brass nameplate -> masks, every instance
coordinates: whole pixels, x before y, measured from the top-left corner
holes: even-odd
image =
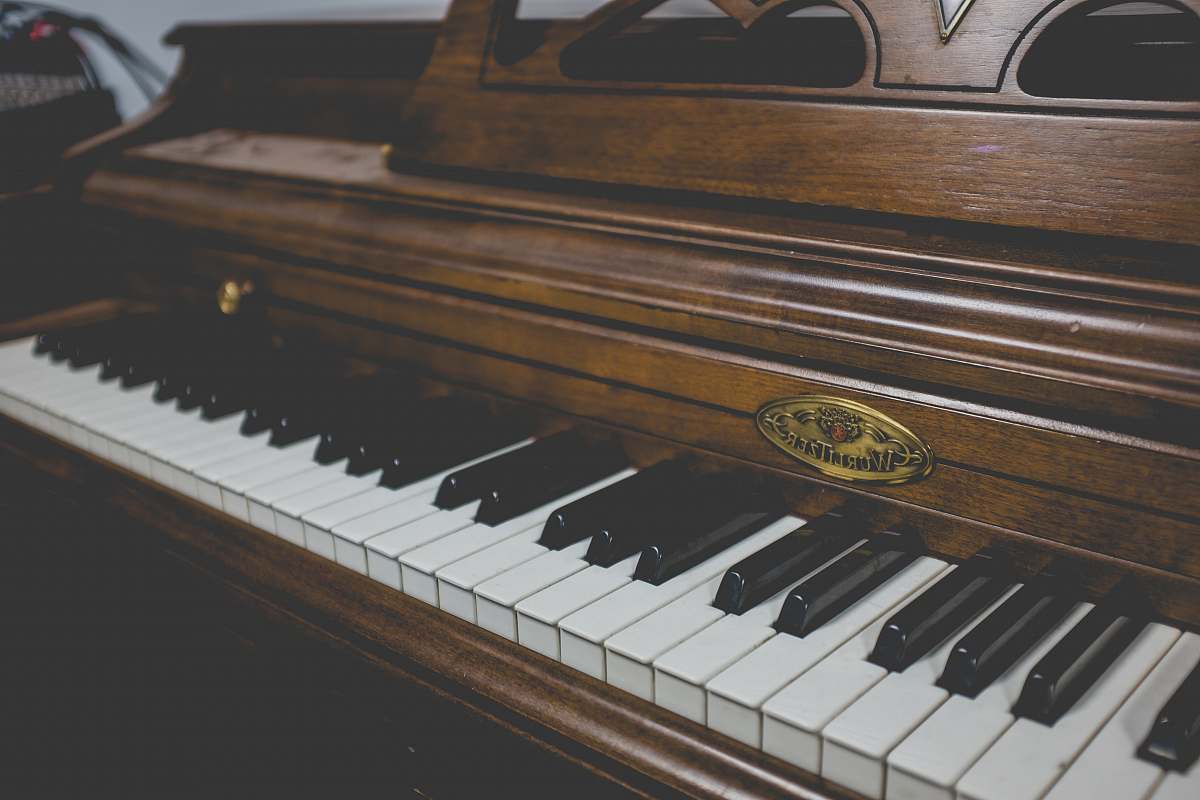
[[[762,407],[756,416],[758,428],[767,439],[792,457],[830,476],[840,480],[896,484],[924,478],[932,471],[934,453],[914,433],[885,415],[859,403],[827,396],[809,395],[775,400]]]

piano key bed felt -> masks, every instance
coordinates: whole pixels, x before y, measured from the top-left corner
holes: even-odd
[[[502,433],[455,446],[456,463],[425,456],[419,418],[407,433],[379,431],[378,396],[320,403],[320,411],[282,404],[266,427],[252,424],[250,410],[264,391],[209,392],[236,383],[236,375],[195,351],[172,367],[170,380],[144,381],[164,361],[160,353],[127,352],[131,326],[156,324],[145,320],[89,329],[93,347],[72,349],[70,334],[0,345],[0,408],[6,415],[272,535],[467,622],[860,794],[872,798],[1200,797],[1200,771],[1194,763],[1197,694],[1182,685],[1200,658],[1197,636],[1146,619],[1124,589],[1095,607],[1069,599],[1067,579],[1044,575],[1024,590],[987,551],[956,566],[921,552],[919,532],[871,530],[848,505],[808,522],[782,513],[778,501],[719,474],[698,476],[675,462],[634,470],[608,448],[566,435],[536,440],[517,424],[493,420]],[[143,380],[101,379],[106,356]],[[1040,705],[1033,701],[1048,669],[1059,692]],[[287,435],[280,418],[310,419],[302,439]],[[998,648],[973,656],[991,630],[1001,632]],[[408,411],[442,417],[437,404],[413,401]],[[1031,613],[1055,592],[1061,595],[1053,615]],[[980,667],[963,689],[962,659]],[[396,386],[358,382],[356,388],[387,392]],[[246,356],[273,370],[271,355]],[[1144,744],[1153,726],[1163,744]]]

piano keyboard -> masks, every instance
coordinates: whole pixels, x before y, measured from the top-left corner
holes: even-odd
[[[674,461],[635,470],[616,446],[567,431],[535,440],[523,424],[453,398],[425,397],[401,377],[349,378],[268,347],[224,350],[174,324],[143,316],[0,345],[0,410],[23,423],[541,654],[870,798],[996,800],[1194,799],[1200,796],[1200,636],[1151,620],[1134,587],[1123,585],[1094,605],[1076,601],[1068,571],[1055,565],[1024,585],[1016,581],[1002,555],[986,550],[957,565],[928,555],[916,530],[871,530],[851,503],[809,521],[787,515],[770,487]]]

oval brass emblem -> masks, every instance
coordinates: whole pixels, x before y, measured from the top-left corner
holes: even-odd
[[[775,400],[762,407],[756,416],[758,428],[766,438],[789,455],[829,476],[843,480],[896,484],[923,478],[932,471],[934,453],[914,433],[885,415],[857,402],[825,396],[809,395]]]

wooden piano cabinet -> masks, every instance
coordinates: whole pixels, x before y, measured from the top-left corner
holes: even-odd
[[[611,0],[585,19],[537,23],[541,37],[512,43],[513,0],[453,0],[444,23],[199,25],[171,34],[185,49],[183,69],[149,115],[69,153],[52,197],[87,256],[70,267],[113,299],[65,314],[107,314],[145,304],[168,310],[211,308],[223,282],[255,286],[245,313],[261,315],[279,337],[374,366],[412,371],[441,387],[619,438],[637,467],[683,453],[718,467],[750,471],[782,487],[791,511],[808,518],[854,497],[875,524],[911,523],[935,555],[959,560],[993,544],[1025,580],[1059,556],[1075,565],[1090,600],[1132,574],[1163,618],[1194,631],[1200,613],[1200,97],[1191,85],[1053,95],[1053,82],[1025,81],[1021,70],[1055,62],[1040,46],[1109,2],[1041,0],[971,3],[951,31],[928,1],[837,0],[862,37],[861,75],[849,82],[774,82],[751,70],[707,82],[605,72],[604,45],[629,27],[652,32],[658,0]],[[473,797],[481,780],[502,794],[670,797],[850,797],[839,789],[321,559],[7,421],[0,423],[0,467],[104,520],[107,537],[178,581],[180,605],[233,631],[210,645],[251,654],[249,674],[294,675],[283,697],[313,691],[339,720],[391,738],[378,758],[396,758],[396,784],[428,797]],[[933,453],[933,471],[907,483],[846,482],[784,452],[759,431],[759,410],[796,395],[829,397],[900,425]],[[715,0],[717,40],[763,35],[809,1]],[[361,686],[380,703],[338,707],[338,686]],[[1200,1],[1170,0],[1192,30]]]

